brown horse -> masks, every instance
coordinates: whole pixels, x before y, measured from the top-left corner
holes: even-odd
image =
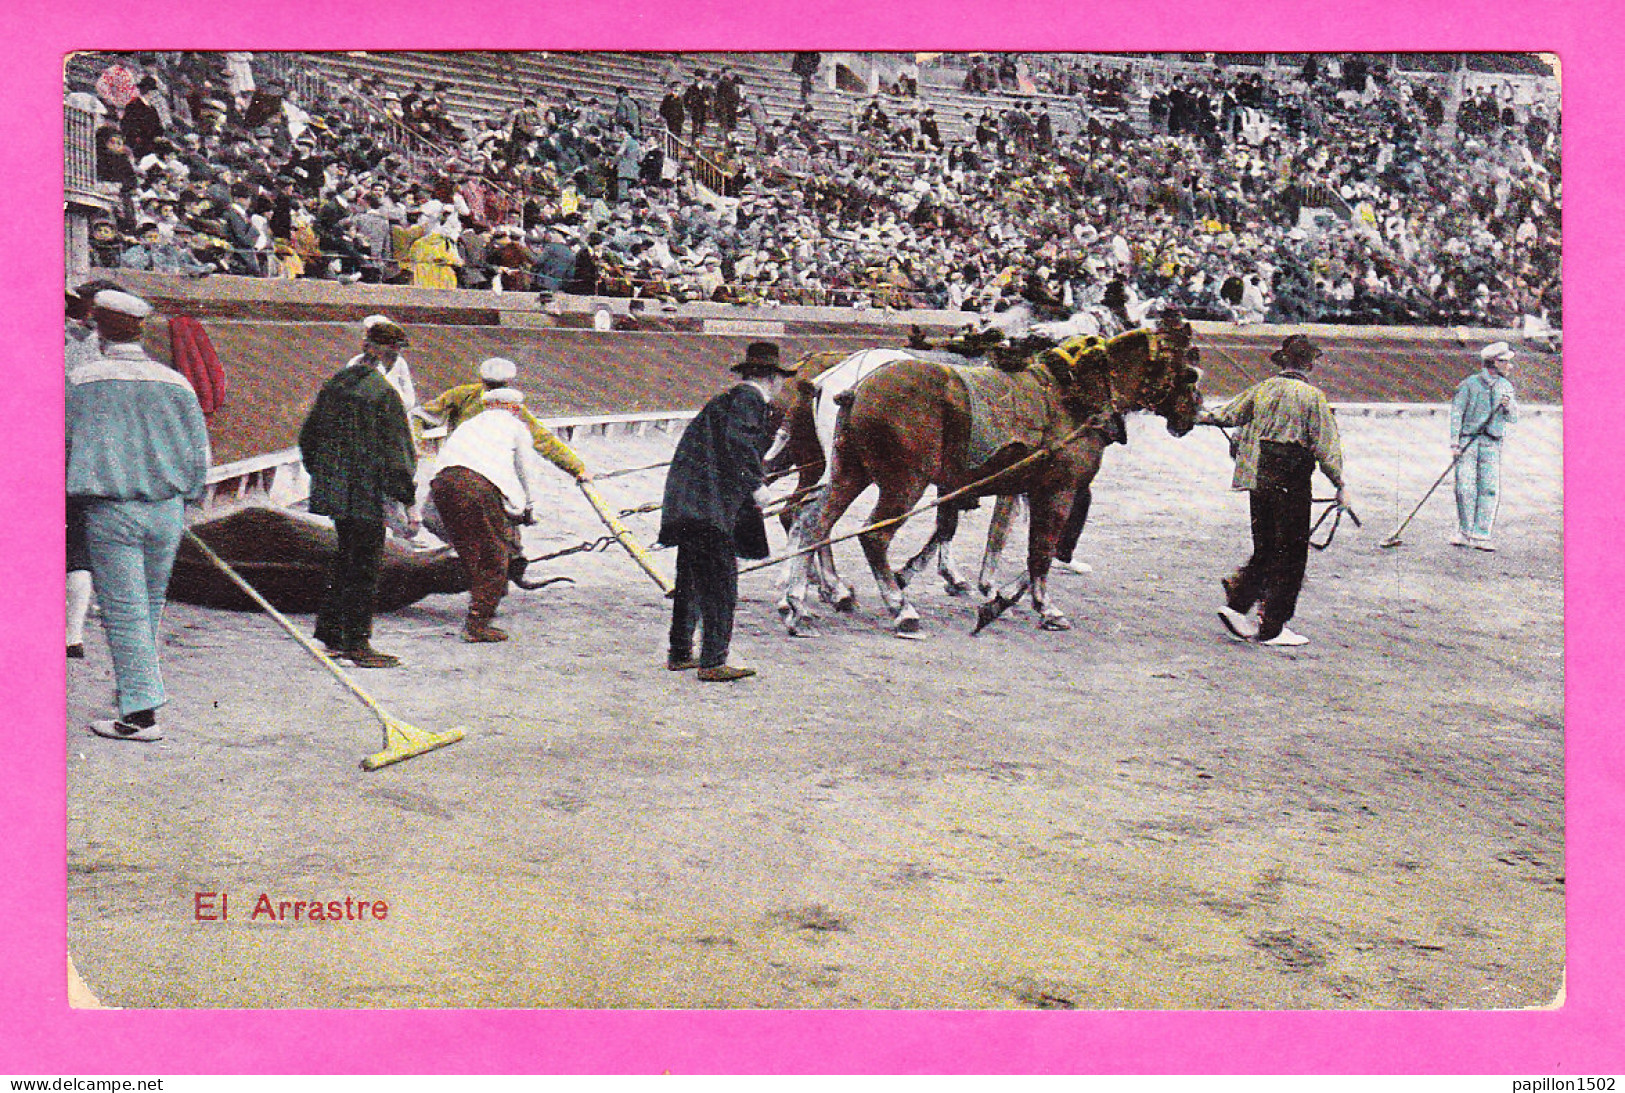
[[[1027,572],[1013,592],[997,594],[1008,603],[1029,586],[1044,629],[1067,630],[1071,623],[1048,599],[1047,577],[1056,544],[1077,492],[1098,474],[1111,415],[1144,410],[1163,416],[1170,434],[1181,437],[1193,428],[1202,402],[1190,326],[1177,319],[1167,319],[1155,330],[1137,330],[1112,339],[1076,338],[1034,356],[1020,375],[988,369],[979,381],[996,401],[1001,390],[1040,392],[1043,414],[1023,438],[1000,445],[989,457],[973,462],[969,451],[973,428],[970,392],[965,379],[945,365],[925,360],[902,360],[873,374],[854,389],[835,435],[830,492],[811,533],[814,541],[824,541],[847,508],[871,483],[880,486],[880,498],[867,523],[896,522],[860,535],[861,545],[899,634],[917,633],[920,620],[888,562],[888,547],[902,520],[929,487],[961,497],[1026,494],[1031,507]]]
[[[772,407],[781,426],[766,459],[769,474],[797,473],[797,483],[780,515],[792,552],[817,540],[809,537],[829,482],[826,449],[832,445],[839,396],[875,371],[897,361],[915,358],[915,350],[877,349],[856,352],[828,351],[812,353],[798,361],[794,378],[782,388]],[[799,634],[809,613],[805,606],[807,587],[815,584],[822,599],[844,613],[856,608],[856,595],[839,577],[831,549],[827,546],[788,562],[778,607],[791,636]],[[945,506],[937,512],[938,526],[929,546],[907,564],[899,580],[910,578],[935,559],[950,595],[969,593],[971,586],[955,569],[950,548],[959,512],[958,506]]]

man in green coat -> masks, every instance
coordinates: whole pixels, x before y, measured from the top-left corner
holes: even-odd
[[[305,468],[311,477],[310,512],[333,518],[338,537],[324,600],[317,617],[315,636],[336,656],[346,658],[359,667],[395,667],[400,660],[371,648],[372,617],[384,542],[386,502],[398,502],[407,507],[407,526],[414,533],[421,517],[414,506],[416,461],[404,405],[383,371],[408,340],[400,327],[388,321],[374,324],[367,331],[361,353],[323,386],[300,432],[299,444]]]

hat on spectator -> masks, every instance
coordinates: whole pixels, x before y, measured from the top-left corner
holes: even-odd
[[[1515,357],[1515,353],[1506,341],[1498,341],[1485,346],[1480,352],[1481,359],[1484,363],[1499,366]]]
[[[498,357],[494,357],[483,361],[479,367],[479,373],[481,380],[487,383],[499,384],[511,382],[517,375],[517,366],[513,361]]]
[[[793,376],[796,371],[780,366],[780,349],[774,342],[758,341],[749,344],[744,360],[734,366],[730,369],[747,379],[756,377],[776,375],[781,376]]]

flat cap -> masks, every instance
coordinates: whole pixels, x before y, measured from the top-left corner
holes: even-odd
[[[498,357],[486,359],[479,367],[479,375],[483,381],[498,383],[504,383],[512,381],[517,375],[517,366],[513,361]]]
[[[136,319],[143,319],[152,313],[152,307],[144,300],[132,294],[115,290],[104,290],[97,293],[93,301],[93,306],[97,309],[129,316]]]

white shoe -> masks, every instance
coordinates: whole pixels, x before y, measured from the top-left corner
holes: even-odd
[[[1057,568],[1079,575],[1088,575],[1094,572],[1093,568],[1089,563],[1078,561],[1064,561],[1056,559],[1053,564]]]
[[[1474,542],[1471,538],[1458,532],[1449,541],[1451,545],[1464,548],[1473,546]]]
[[[1487,552],[1495,552],[1497,549],[1490,539],[1478,539],[1473,541],[1471,545],[1476,549]]]
[[[1247,641],[1255,637],[1258,629],[1257,624],[1243,614],[1225,606],[1218,609],[1218,615],[1233,640],[1242,641]]]
[[[1300,646],[1308,644],[1310,639],[1287,628],[1283,627],[1280,633],[1272,638],[1261,641],[1260,644],[1278,647],[1289,647]]]
[[[125,740],[141,742],[153,742],[163,739],[163,734],[157,725],[142,727],[134,726],[120,720],[98,720],[92,722],[90,726],[92,732],[99,736],[117,740]]]

